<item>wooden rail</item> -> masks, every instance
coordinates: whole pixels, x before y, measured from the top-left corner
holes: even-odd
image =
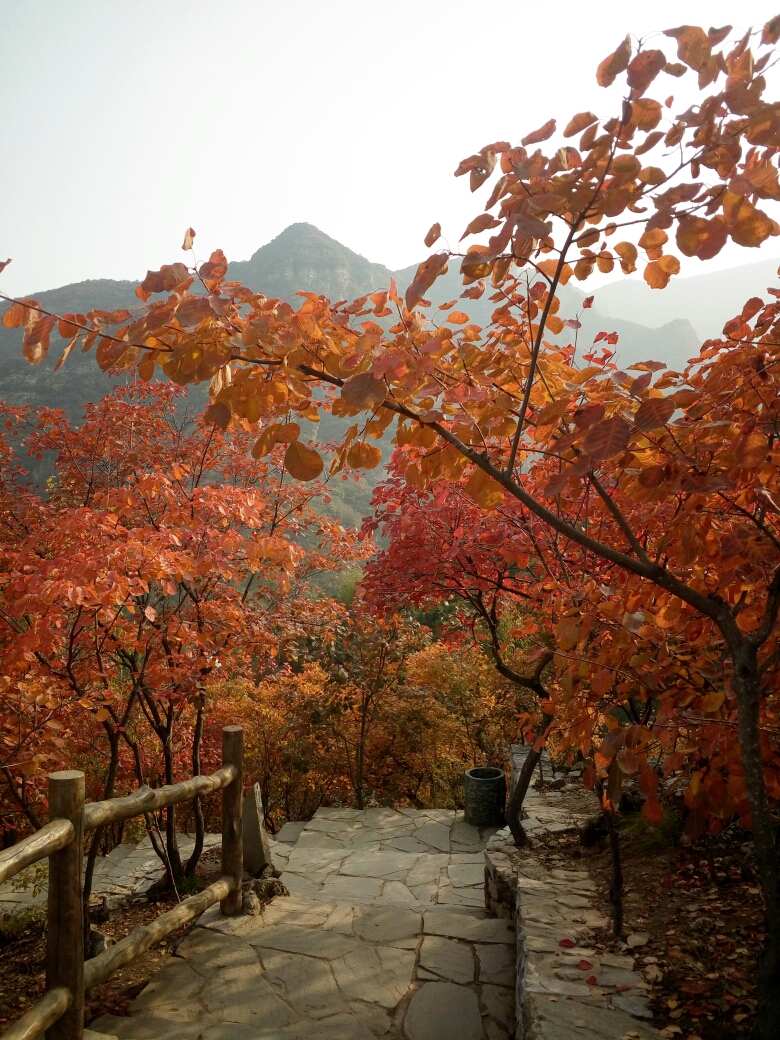
[[[212,905],[226,897],[233,888],[233,878],[222,877],[205,890],[185,900],[176,907],[145,926],[138,926],[126,937],[97,956],[84,963],[84,987],[86,991],[104,982],[117,970],[130,962],[174,931],[201,914]]]
[[[47,991],[43,998],[3,1033],[3,1040],[34,1040],[58,1020],[69,1007],[72,1001],[72,993],[64,987],[58,987]]]
[[[236,766],[230,765],[222,768],[210,776],[200,776],[176,784],[154,789],[145,786],[127,797],[113,799],[87,804],[84,808],[84,830],[89,831],[103,825],[128,819],[201,796],[211,794],[228,786],[237,776]]]
[[[219,901],[224,915],[238,915],[242,909],[243,849],[242,820],[243,774],[243,729],[233,726],[222,729],[222,767],[214,773],[156,789],[143,788],[126,797],[84,805],[84,774],[75,770],[49,774],[50,823],[15,846],[0,853],[0,883],[43,858],[49,858],[47,922],[46,994],[1,1036],[0,1040],[35,1040],[45,1031],[47,1040],[83,1040],[84,992],[108,979],[111,974]],[[124,820],[222,790],[222,876],[202,892],[187,899],[148,925],[136,927],[129,935],[93,959],[84,961],[82,903],[83,834],[107,823]]]
[[[51,822],[36,832],[9,848],[0,852],[0,884],[29,866],[61,849],[73,840],[76,832],[69,820],[58,819]]]

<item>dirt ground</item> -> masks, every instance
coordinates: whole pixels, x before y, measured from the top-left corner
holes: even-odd
[[[45,915],[41,912],[29,918],[16,934],[10,934],[4,929],[0,934],[0,1033],[43,996],[45,985]],[[104,1013],[124,1014],[128,1005],[167,959],[179,938],[187,932],[185,927],[116,973],[104,984],[87,993],[85,1008],[86,1025]],[[117,940],[130,932],[136,925],[148,923],[176,905],[175,899],[167,899],[159,902],[134,906],[114,911],[108,920],[97,925],[101,931]]]
[[[650,984],[654,1025],[671,1040],[745,1040],[755,1035],[757,955],[763,945],[763,906],[753,867],[748,837],[736,828],[710,845],[698,844],[652,848],[658,837],[638,819],[622,832],[624,887],[624,926],[622,939],[614,940],[609,929],[597,935],[600,950],[633,953]],[[610,852],[599,847],[584,850],[575,836],[546,845],[542,854],[550,864],[588,868],[596,882],[601,910],[609,918],[607,887],[611,871]],[[648,940],[628,950],[623,940],[630,936],[643,941],[645,932]]]

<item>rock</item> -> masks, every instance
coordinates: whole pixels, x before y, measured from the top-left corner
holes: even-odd
[[[302,955],[277,951],[263,950],[262,957],[265,976],[275,989],[292,1007],[308,1011],[313,1008],[324,1008],[338,1005],[339,993],[332,973],[328,964],[324,961]]]
[[[431,822],[426,824],[415,832],[415,838],[429,846],[441,852],[450,852],[450,827],[438,822]]]
[[[463,864],[451,863],[448,868],[448,875],[455,887],[463,887],[481,885],[484,881],[484,868],[483,863],[478,861],[472,864]]]
[[[183,938],[176,948],[177,957],[185,959],[197,972],[204,974],[224,968],[250,964],[258,965],[257,956],[253,948],[243,941],[232,936],[219,933],[200,927],[195,927],[191,933]]]
[[[302,832],[307,825],[305,821],[289,821],[283,825],[275,837],[278,842],[294,844],[296,843]]]
[[[475,945],[479,966],[479,979],[482,984],[487,983],[505,986],[514,986],[516,973],[516,952],[514,948],[502,945]]]
[[[459,912],[432,909],[424,913],[424,930],[426,935],[431,934],[463,939],[469,941],[485,943],[506,943],[514,946],[516,939],[515,933],[507,921],[499,919],[489,919]]]
[[[243,913],[253,916],[256,916],[261,913],[262,905],[257,895],[252,890],[245,887],[242,894],[243,904]]]
[[[242,813],[243,837],[243,850],[244,868],[251,874],[256,876],[260,874],[264,868],[272,864],[270,848],[264,824],[264,813],[260,785],[256,783],[250,790],[244,799]]]
[[[204,979],[183,959],[174,957],[167,961],[130,1005],[128,1009],[131,1015],[141,1011],[152,1010],[158,1012],[164,1009],[169,1014],[179,1015],[183,1020],[187,1019],[197,1005],[197,998],[204,985]]]
[[[578,830],[580,844],[586,847],[590,847],[598,843],[601,839],[606,837],[608,833],[608,824],[602,813],[598,815],[590,817],[581,824]]]
[[[625,815],[639,813],[645,803],[646,799],[639,789],[637,784],[626,785],[624,784],[619,804],[619,811]]]
[[[628,947],[633,948],[644,946],[648,943],[650,937],[648,932],[637,932],[628,935],[626,942]]]
[[[110,947],[114,945],[115,941],[110,937],[103,933],[93,926],[90,926],[89,937],[88,950],[86,954],[87,958],[93,958],[104,952]]]
[[[419,962],[421,967],[435,973],[439,978],[458,983],[472,983],[474,979],[474,960],[470,947],[455,940],[437,936],[426,936],[423,942]]]
[[[483,1040],[482,1018],[476,995],[471,989],[450,983],[426,982],[412,997],[404,1020],[403,1035],[408,1040]]]
[[[331,966],[339,989],[346,1000],[359,1000],[380,1005],[388,1009],[394,1008],[405,996],[411,982],[415,964],[415,952],[380,946],[373,947],[369,946],[358,949],[342,958],[331,960]]]
[[[286,1025],[294,1016],[293,1011],[279,999],[265,977],[259,963],[229,967],[211,975],[203,994],[203,1000],[207,1010],[219,1021],[249,1025],[266,1028]]]
[[[262,949],[267,948],[292,953],[300,953],[312,957],[331,959],[342,956],[355,950],[357,944],[352,940],[338,933],[317,929],[296,927],[289,925],[273,925],[247,936],[247,941],[253,946]]]
[[[421,915],[411,910],[396,908],[361,908],[355,910],[353,929],[355,935],[372,942],[388,942],[418,935],[421,931]]]
[[[508,1029],[514,1025],[515,1016],[514,1009],[514,994],[511,989],[492,985],[483,985],[481,996],[482,1004],[489,1015],[496,1021]]]

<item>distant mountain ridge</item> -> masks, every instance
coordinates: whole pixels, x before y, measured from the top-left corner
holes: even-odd
[[[359,255],[308,223],[295,223],[257,251],[248,260],[229,263],[228,276],[270,296],[293,300],[298,290],[320,293],[332,299],[350,299],[387,286],[394,276],[402,293],[415,275],[416,265],[394,272]],[[701,338],[677,305],[664,311],[662,297],[672,291],[674,283],[651,299],[654,308],[643,325],[634,320],[633,304],[623,305],[619,293],[625,287],[628,295],[644,288],[643,283],[624,281],[595,291],[595,307],[580,312],[582,327],[577,334],[579,354],[587,351],[599,331],[619,333],[616,361],[623,366],[650,359],[665,361],[669,367],[681,368],[697,351]],[[73,418],[79,418],[83,403],[98,400],[106,391],[110,379],[96,367],[93,356],[75,353],[57,373],[53,370],[61,353],[56,335],[48,356],[40,366],[29,366],[21,355],[19,331],[0,328],[0,399],[12,404],[29,404],[64,408]],[[135,291],[136,282],[94,279],[32,294],[47,308],[57,312],[140,307]],[[427,296],[435,306],[459,297],[463,289],[455,262],[446,275],[437,280]],[[489,286],[481,300],[461,300],[459,305],[477,324],[488,325],[494,307]],[[562,315],[571,316],[580,309],[586,293],[571,284],[561,289]],[[723,271],[696,280],[721,278]],[[707,295],[705,284],[700,284],[697,293]]]
[[[228,267],[228,277],[268,296],[284,299],[300,290],[311,291],[327,296],[331,300],[352,300],[375,289],[387,288],[393,273],[381,264],[373,263],[328,236],[309,223],[297,223],[287,227],[279,236],[257,250],[248,261],[232,261]]]

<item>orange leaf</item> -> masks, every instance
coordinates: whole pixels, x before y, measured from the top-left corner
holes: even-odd
[[[583,444],[583,450],[594,459],[598,461],[604,461],[614,457],[624,450],[628,442],[630,431],[630,425],[620,416],[615,416],[598,423],[589,429]]]
[[[762,32],[761,43],[765,45],[776,43],[780,37],[780,15],[776,15],[765,24]]]
[[[628,274],[633,273],[636,269],[636,261],[638,253],[636,246],[632,243],[628,242],[619,242],[614,246],[614,250],[621,259],[621,266],[623,273]]]
[[[631,113],[629,124],[643,131],[654,130],[662,118],[663,112],[661,103],[650,98],[642,97],[630,103]]]
[[[32,305],[38,307],[37,301],[29,300],[25,300],[21,302],[15,302],[3,313],[2,324],[7,328],[13,328],[24,327],[37,317]],[[25,306],[29,304],[32,306]]]
[[[555,625],[554,632],[556,643],[562,650],[569,651],[573,649],[577,646],[578,638],[578,625],[576,619],[572,618],[564,618]]]
[[[433,224],[425,236],[424,243],[427,248],[429,248],[441,237],[441,226],[438,222]]]
[[[419,265],[414,279],[406,291],[405,298],[407,308],[411,311],[420,303],[428,289],[432,286],[437,277],[446,273],[448,258],[447,253],[438,253],[433,255]]]
[[[656,289],[662,289],[669,283],[670,276],[661,266],[657,261],[653,261],[646,266],[643,273],[644,279],[651,288]]]
[[[702,710],[708,713],[713,713],[719,710],[725,701],[725,692],[721,691],[714,691],[702,699],[701,706]]]
[[[754,430],[754,432],[738,437],[732,449],[739,465],[745,468],[753,468],[761,464],[767,455],[768,449],[768,440],[764,434]]]
[[[651,825],[658,826],[663,822],[664,816],[663,809],[659,802],[654,798],[649,798],[642,808],[641,813],[644,819]]]
[[[676,235],[676,241],[679,249],[685,256],[695,256],[702,260],[710,259],[717,255],[726,243],[728,235],[728,229],[722,217],[718,215],[709,220],[701,217],[691,216],[684,216],[680,218]]]
[[[349,466],[353,468],[373,469],[381,462],[382,454],[379,447],[361,441],[353,444],[349,449],[346,460]]]
[[[452,311],[447,317],[447,321],[454,324],[463,324],[467,323],[469,319],[468,315],[461,311]]]
[[[206,410],[204,414],[204,419],[206,423],[211,423],[215,424],[226,431],[231,419],[231,412],[229,407],[223,402],[218,402],[210,405]]]
[[[189,227],[185,233],[182,248],[185,251],[192,249],[193,244],[196,233],[193,228]]]
[[[484,509],[489,510],[500,504],[504,499],[504,490],[489,474],[478,468],[472,474],[465,486],[466,493],[479,505]]]
[[[633,88],[636,97],[641,96],[650,84],[664,67],[666,63],[666,57],[661,50],[649,50],[638,53],[628,65],[627,76],[628,85]]]
[[[461,237],[461,241],[466,237],[470,235],[479,233],[485,230],[499,226],[501,221],[489,213],[483,213],[470,222]]]
[[[702,28],[697,26],[681,26],[681,27],[664,31],[665,36],[677,39],[678,49],[678,57],[687,65],[699,73],[710,61],[712,44],[710,39]]]
[[[634,422],[641,431],[649,431],[663,427],[669,421],[675,410],[675,403],[668,398],[656,397],[643,401],[634,416]],[[640,475],[640,483],[647,487],[657,485],[644,483]],[[649,469],[643,473],[650,473]]]
[[[762,211],[753,206],[748,199],[730,192],[725,192],[723,204],[723,215],[731,237],[737,244],[746,247],[757,247],[770,236],[778,233],[777,225]]]
[[[596,76],[598,85],[604,87],[610,86],[614,81],[617,75],[627,69],[631,55],[631,43],[630,36],[626,36],[613,53],[609,55],[599,64]]]
[[[352,377],[346,381],[341,390],[341,398],[349,408],[361,411],[369,408],[373,408],[384,400],[388,389],[382,379],[377,379],[370,371]]]
[[[303,444],[299,440],[290,443],[285,453],[284,460],[285,466],[289,474],[295,479],[301,481],[309,481],[314,479],[322,473],[324,466],[323,460],[317,451]]]
[[[576,135],[589,126],[597,122],[597,116],[591,112],[581,112],[572,117],[563,132],[563,136],[566,138]]]
[[[550,119],[539,128],[524,137],[521,142],[523,146],[540,143],[552,137],[556,129],[556,119]]]

